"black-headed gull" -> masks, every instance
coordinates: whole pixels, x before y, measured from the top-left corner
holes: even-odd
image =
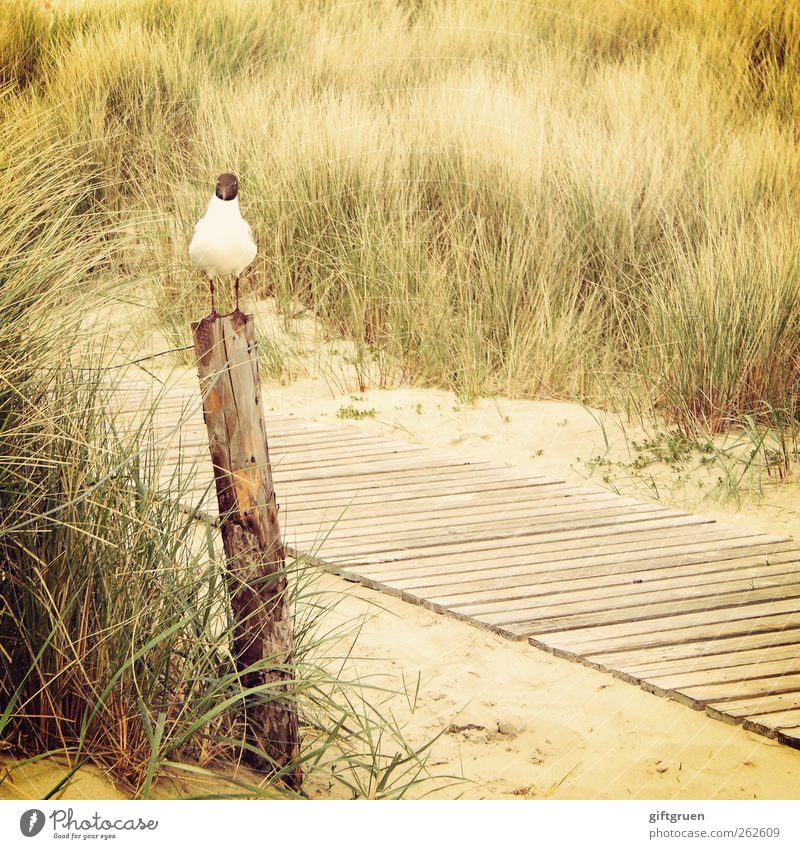
[[[197,222],[189,248],[189,255],[192,261],[205,271],[209,278],[211,295],[211,317],[216,316],[214,297],[214,280],[216,276],[233,274],[235,278],[235,311],[239,312],[239,277],[244,269],[254,261],[257,251],[251,228],[241,215],[238,196],[238,181],[236,175],[225,173],[218,177],[214,194],[211,198],[205,215]]]

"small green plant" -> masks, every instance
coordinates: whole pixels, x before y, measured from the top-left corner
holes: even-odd
[[[341,419],[360,420],[369,418],[373,418],[378,414],[375,408],[364,409],[360,409],[352,405],[348,405],[339,407],[336,416]]]
[[[633,469],[644,469],[656,463],[662,463],[677,471],[685,467],[687,463],[699,456],[701,463],[705,465],[713,462],[717,449],[712,440],[707,437],[697,437],[687,436],[681,429],[675,428],[664,431],[658,431],[652,436],[640,441],[632,440],[629,445],[637,455],[629,465]]]
[[[773,429],[760,424],[752,417],[746,417],[741,432],[713,439],[707,435],[693,435],[676,428],[659,429],[642,439],[629,441],[630,460],[611,459],[607,453],[590,458],[584,465],[590,476],[600,472],[602,481],[608,485],[618,485],[624,480],[636,487],[643,487],[648,496],[659,500],[697,489],[700,499],[741,505],[745,498],[760,498],[763,494],[764,482],[770,480],[779,483],[788,479],[797,456],[790,435],[793,429],[786,427]]]

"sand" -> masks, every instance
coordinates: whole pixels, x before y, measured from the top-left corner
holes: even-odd
[[[420,697],[407,726],[419,744],[448,728],[431,749],[431,761],[440,769],[462,771],[470,783],[434,795],[461,795],[465,798],[676,799],[752,798],[769,799],[797,798],[800,791],[800,753],[596,671],[362,587],[348,586],[342,609],[354,617],[368,615],[370,603],[383,607],[371,613],[355,649],[365,655],[362,672],[388,667],[408,682],[421,675]],[[800,534],[800,516],[790,505],[800,503],[797,484],[768,478],[761,496],[741,485],[742,504],[721,501],[725,489],[706,495],[726,473],[718,464],[702,466],[698,454],[679,472],[662,463],[638,473],[625,467],[640,453],[630,447],[658,431],[571,403],[494,399],[465,404],[449,392],[408,387],[360,392],[352,383],[347,391],[324,374],[270,388],[270,406],[309,420],[333,423],[341,409],[375,410],[374,417],[348,421],[348,426],[458,453],[463,458],[488,460],[530,473],[599,486],[654,502],[654,485],[662,503],[765,531]],[[742,436],[733,434],[719,444],[735,445]],[[591,460],[600,456],[611,465],[592,466]]]
[[[325,588],[342,594],[332,620],[362,625],[354,650],[353,672],[410,692],[392,700],[392,708],[408,741],[420,746],[436,738],[428,752],[429,769],[443,778],[415,788],[411,795],[430,793],[434,798],[575,799],[795,799],[800,795],[800,753],[597,671],[326,574],[319,579]],[[800,534],[800,492],[795,481],[745,473],[743,465],[732,466],[732,455],[704,465],[701,451],[673,467],[661,462],[632,470],[628,464],[643,453],[631,446],[660,430],[571,403],[496,399],[467,404],[447,392],[403,385],[360,391],[343,343],[321,342],[307,316],[292,332],[300,377],[270,382],[266,388],[267,408],[318,422],[341,422],[338,411],[352,407],[367,413],[363,419],[346,419],[351,427],[452,451],[467,459],[487,459],[524,472],[607,487],[618,492],[671,505],[765,531]],[[40,763],[14,772],[0,784],[0,798],[39,798],[55,784],[57,765]],[[86,769],[58,798],[118,798],[118,792],[98,770]],[[334,783],[318,779],[307,788],[314,798],[342,796]],[[171,347],[152,333],[136,342],[146,352]],[[739,502],[720,499],[740,473]],[[260,304],[259,315],[268,325],[275,315],[269,304]],[[735,433],[726,439],[729,447],[743,440]]]

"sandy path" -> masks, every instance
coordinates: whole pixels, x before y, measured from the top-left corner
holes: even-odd
[[[463,794],[464,798],[677,799],[751,798],[791,799],[800,794],[800,753],[666,699],[653,696],[611,676],[546,654],[525,644],[510,642],[496,635],[362,588],[346,587],[347,598],[339,605],[339,616],[368,616],[354,653],[363,655],[356,668],[363,675],[379,672],[413,683],[418,672],[421,677],[420,695],[412,715],[402,699],[396,699],[396,710],[402,713],[409,739],[420,744],[447,728],[465,728],[443,734],[431,749],[430,760],[434,770],[462,774],[471,782],[433,795]],[[370,602],[383,606],[369,614]]]

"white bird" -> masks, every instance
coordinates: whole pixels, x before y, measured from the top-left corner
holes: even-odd
[[[251,228],[241,215],[238,196],[238,181],[235,175],[226,172],[218,177],[214,194],[211,198],[205,215],[197,222],[189,248],[190,259],[204,270],[209,277],[211,296],[211,315],[216,316],[214,300],[214,278],[221,275],[234,275],[236,304],[235,311],[239,312],[239,277],[244,269],[254,261],[257,251]]]

